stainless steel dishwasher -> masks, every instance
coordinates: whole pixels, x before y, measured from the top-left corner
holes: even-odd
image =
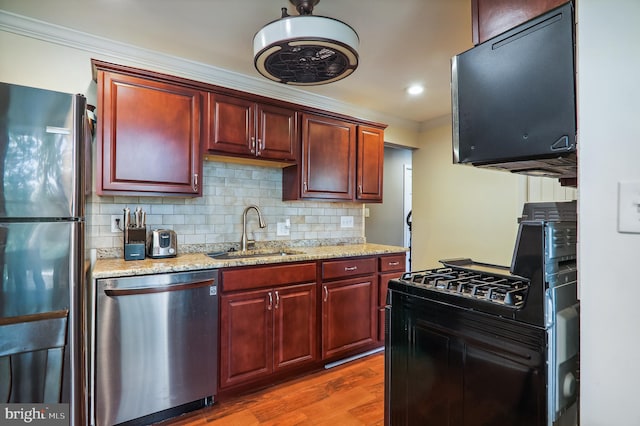
[[[93,347],[91,353],[93,374],[91,403],[93,420],[97,426],[109,426],[139,418],[200,400],[212,403],[217,388],[218,270],[206,270],[97,280],[94,319],[95,329]]]

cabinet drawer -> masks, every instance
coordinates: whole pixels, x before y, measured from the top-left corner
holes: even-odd
[[[230,270],[222,270],[222,290],[226,292],[231,291],[244,290],[258,288],[271,287],[284,284],[292,284],[316,281],[316,263],[303,263],[301,264],[296,264],[274,265],[258,267],[246,267]]]
[[[383,256],[379,258],[379,272],[386,272],[397,271],[401,272],[405,270],[405,254],[401,254],[399,255],[387,256]]]
[[[372,274],[376,272],[376,258],[359,258],[355,259],[345,260],[327,261],[322,263],[322,279],[326,280],[368,274]]]

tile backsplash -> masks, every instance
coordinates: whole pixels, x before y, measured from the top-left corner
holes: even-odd
[[[97,258],[118,257],[122,255],[122,232],[111,233],[111,215],[122,216],[124,207],[129,207],[132,211],[139,205],[147,214],[147,229],[173,229],[178,234],[178,252],[217,251],[238,248],[242,233],[242,214],[246,206],[254,204],[259,207],[267,226],[259,229],[257,214],[253,209],[249,211],[247,217],[247,238],[256,240],[256,247],[277,246],[308,246],[365,242],[363,205],[359,203],[346,203],[299,201],[282,201],[282,170],[278,168],[210,161],[204,161],[203,197],[197,198],[106,196],[91,195],[87,202],[87,229],[89,249],[96,249]],[[277,236],[278,221],[285,229],[288,218],[290,236]],[[353,227],[341,227],[342,216],[353,217]]]

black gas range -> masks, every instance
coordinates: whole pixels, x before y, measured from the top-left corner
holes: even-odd
[[[455,425],[577,425],[579,340],[579,303],[577,299],[577,279],[576,256],[577,230],[576,202],[525,204],[510,266],[491,265],[466,258],[443,260],[440,268],[405,273],[398,279],[389,281],[386,323],[386,424]]]

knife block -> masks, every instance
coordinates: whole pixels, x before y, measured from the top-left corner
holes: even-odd
[[[125,229],[124,242],[124,260],[141,260],[145,259],[146,235],[146,227],[129,227]]]

